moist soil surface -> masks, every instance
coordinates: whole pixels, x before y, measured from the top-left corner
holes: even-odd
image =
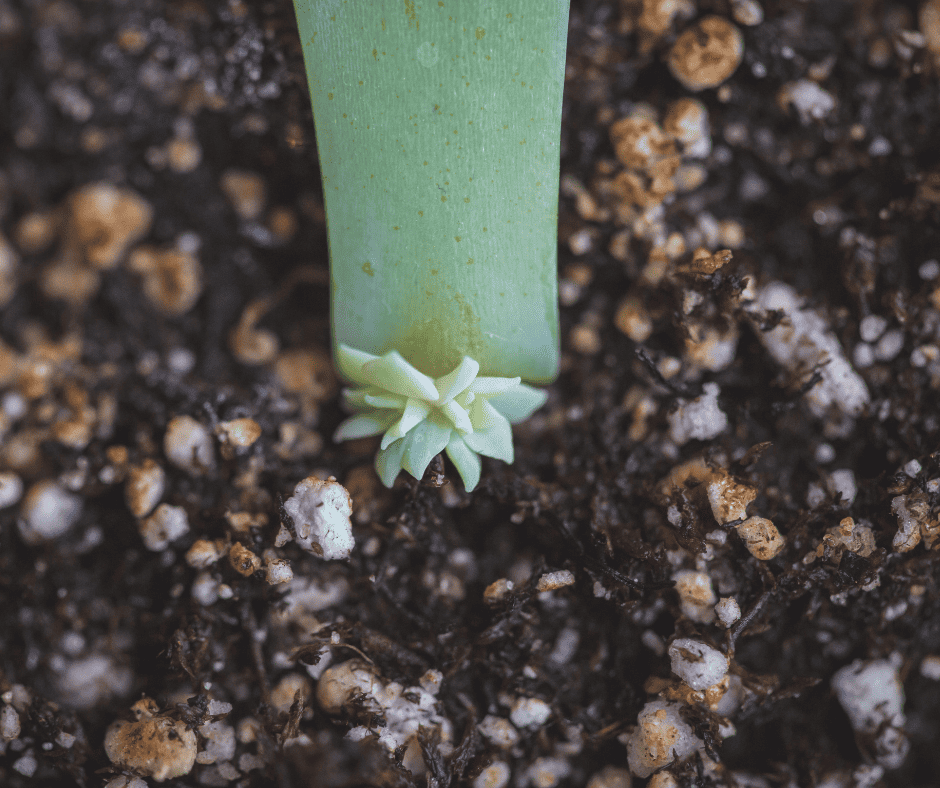
[[[468,495],[449,461],[438,457],[420,482],[404,474],[386,491],[371,466],[378,439],[332,443],[343,414],[329,355],[329,280],[324,207],[302,57],[290,2],[0,0],[0,782],[5,786],[133,786],[141,765],[108,760],[104,733],[142,697],[198,734],[194,768],[166,786],[504,786],[620,786],[648,784],[659,786],[936,786],[940,769],[940,166],[940,3],[824,1],[575,2],[571,8],[563,120],[559,229],[562,371],[543,409],[515,430],[515,464],[485,460],[480,485]],[[309,475],[336,478],[352,495],[355,547],[347,560],[326,561],[298,546],[284,503]],[[674,78],[668,57],[677,37],[711,14],[735,25],[743,38],[739,65],[721,84],[696,91]],[[651,744],[635,726],[646,703],[667,702],[690,754],[638,769],[629,752]],[[676,637],[705,643],[730,658],[715,687],[697,692],[673,672]],[[887,670],[866,723],[834,690],[833,677],[855,661]],[[354,658],[385,700],[357,688],[330,707],[319,677]],[[684,138],[675,117],[698,118]]]

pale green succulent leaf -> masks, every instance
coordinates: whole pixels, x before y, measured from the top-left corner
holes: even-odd
[[[436,387],[440,394],[438,404],[443,405],[468,388],[476,377],[480,367],[479,362],[465,355],[460,364],[451,372],[437,379]]]
[[[521,383],[521,377],[510,378],[502,377],[477,377],[470,385],[470,390],[475,394],[488,397],[510,390]]]
[[[336,349],[336,364],[341,374],[351,381],[360,384],[365,384],[369,382],[362,372],[364,365],[377,359],[377,356],[355,349],[344,344],[339,344]]]
[[[399,353],[393,350],[381,357],[365,363],[362,368],[362,375],[366,378],[366,382],[392,393],[411,398],[424,399],[433,402],[439,398],[433,379],[417,370]]]
[[[405,438],[406,446],[401,463],[401,467],[417,479],[422,478],[428,465],[433,457],[445,449],[450,440],[453,431],[450,427],[438,425],[433,419],[428,419],[417,425]]]
[[[377,435],[383,433],[396,421],[397,414],[393,411],[385,413],[367,413],[354,415],[341,423],[334,434],[334,441],[350,440]]]
[[[456,434],[452,434],[451,438],[446,448],[446,452],[460,475],[466,491],[471,492],[478,484],[481,473],[481,461],[476,452],[469,448],[463,438]]]
[[[468,412],[455,401],[451,400],[440,407],[441,412],[449,419],[452,424],[459,432],[464,433],[472,432],[474,428],[471,422]]]
[[[468,388],[461,392],[453,400],[465,410],[469,410],[471,404],[475,398],[475,394]]]
[[[364,399],[364,407],[371,407],[379,409],[393,409],[400,410],[404,409],[409,399],[403,396],[381,392],[376,394],[365,394]]]
[[[411,430],[426,419],[431,409],[431,404],[425,401],[409,398],[406,403],[400,419],[391,426],[382,438],[381,448],[385,449],[390,443],[403,437]]]
[[[406,442],[407,438],[402,438],[376,453],[375,468],[383,484],[388,488],[392,487],[402,467],[402,457],[407,447]]]
[[[489,401],[481,396],[476,398],[469,408],[468,412],[474,431],[484,431],[492,427],[496,423],[494,415],[499,416],[498,412],[487,402]]]
[[[521,384],[515,388],[493,396],[489,400],[490,404],[513,424],[526,420],[547,401],[548,395],[546,391],[523,384]]]
[[[374,407],[367,401],[370,396],[368,389],[356,388],[344,388],[341,395],[344,408],[349,411],[364,410]]]
[[[477,430],[462,437],[468,447],[480,454],[502,460],[508,463],[512,463],[514,459],[514,449],[512,439],[511,427],[508,421],[493,408],[492,425],[483,430]]]

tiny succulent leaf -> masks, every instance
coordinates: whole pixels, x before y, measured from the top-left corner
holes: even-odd
[[[407,447],[406,438],[402,438],[377,453],[375,463],[376,470],[384,485],[388,488],[392,487],[402,467],[402,458]]]
[[[433,379],[420,372],[412,366],[396,351],[392,351],[363,365],[362,372],[371,384],[390,392],[412,398],[436,399],[438,395]]]
[[[526,420],[537,410],[544,405],[547,399],[547,392],[522,384],[521,384],[515,388],[493,396],[489,401],[491,405],[513,424]]]
[[[475,381],[480,364],[466,355],[459,366],[454,370],[436,381],[436,387],[440,394],[440,405],[449,402],[458,394],[468,388]]]
[[[420,479],[434,456],[445,450],[457,469],[468,492],[478,484],[481,471],[480,454],[512,463],[514,454],[510,424],[525,419],[546,401],[545,393],[521,383],[521,378],[477,377],[480,363],[466,356],[455,369],[435,380],[416,369],[396,350],[379,357],[340,344],[337,354],[339,370],[358,386],[343,391],[343,404],[357,413],[340,425],[333,439],[342,440],[383,434],[374,465],[384,485],[392,487],[400,469]]]
[[[488,397],[511,390],[515,387],[521,385],[521,378],[479,377],[472,382],[469,388],[473,393]]]
[[[363,399],[363,403],[379,409],[384,409],[388,408],[402,410],[407,403],[408,398],[397,395],[378,393],[380,394],[366,394]]]
[[[470,492],[475,488],[479,481],[481,473],[481,461],[477,453],[472,450],[459,435],[453,434],[446,448],[446,452],[463,480],[466,491]]]
[[[428,415],[431,409],[431,404],[417,399],[409,398],[405,406],[400,419],[388,429],[383,437],[381,448],[385,448],[393,441],[403,437],[411,430],[422,422]]]
[[[487,407],[492,411],[491,425],[482,430],[477,430],[470,434],[463,436],[466,444],[477,453],[512,463],[514,458],[514,452],[510,423],[490,405],[486,403]]]
[[[341,424],[334,435],[334,441],[349,440],[376,435],[383,433],[395,422],[397,413],[392,412],[375,414],[369,413],[352,416]]]
[[[450,439],[452,432],[450,428],[437,424],[434,420],[428,419],[416,426],[409,435],[410,444],[407,448],[402,460],[402,468],[407,471],[417,479],[421,479],[433,457],[445,449]]]
[[[363,384],[368,382],[362,374],[362,366],[378,357],[373,355],[350,347],[341,343],[336,349],[335,358],[340,373],[354,383]]]

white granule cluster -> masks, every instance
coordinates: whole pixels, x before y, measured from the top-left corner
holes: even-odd
[[[923,507],[917,505],[917,501],[910,500],[908,496],[901,496],[892,498],[891,512],[896,515],[898,522],[898,530],[892,540],[892,547],[899,552],[908,552],[916,547],[921,542],[921,524],[918,517]]]
[[[203,764],[209,764],[228,761],[234,757],[236,749],[236,739],[234,727],[222,721],[203,723],[198,729],[203,741],[202,748],[196,757],[196,762]]]
[[[17,711],[11,706],[5,704],[0,711],[0,737],[7,741],[19,738],[21,727],[20,720]]]
[[[924,677],[934,681],[940,681],[940,655],[932,654],[924,657],[921,662],[920,667],[920,674]]]
[[[284,507],[293,520],[297,542],[302,548],[327,560],[348,558],[355,544],[350,518],[352,513],[352,502],[348,491],[332,477],[325,481],[311,475],[295,486],[294,495],[285,502]]]
[[[829,474],[828,484],[830,491],[834,494],[839,493],[844,503],[849,504],[853,503],[857,495],[857,486],[854,474],[851,469],[838,469]]]
[[[504,762],[497,761],[484,768],[481,772],[475,779],[473,783],[474,788],[504,788],[509,782],[511,775],[510,767]]]
[[[903,710],[904,700],[904,691],[896,666],[889,660],[856,661],[838,671],[832,679],[832,686],[856,733],[873,736],[877,761],[882,767],[890,769],[897,768],[902,764],[909,748],[909,743],[902,728],[905,722]]]
[[[541,592],[554,590],[574,584],[575,580],[574,574],[569,570],[560,570],[553,572],[546,573],[539,577],[537,584],[537,591]]]
[[[2,472],[0,475],[0,509],[10,506],[18,502],[22,496],[23,492],[23,483],[21,479],[17,474],[10,472]]]
[[[267,583],[271,585],[276,585],[290,582],[293,578],[293,573],[288,561],[284,559],[270,558],[265,558],[265,578]]]
[[[518,698],[513,705],[510,714],[510,719],[515,726],[521,728],[535,728],[545,724],[551,715],[551,708],[543,701],[536,698]]]
[[[714,607],[720,623],[723,627],[728,628],[737,622],[741,617],[741,610],[738,602],[732,597],[722,597]]]
[[[188,518],[184,508],[167,504],[161,504],[150,516],[140,521],[138,527],[142,539],[149,550],[158,552],[167,548],[170,543],[185,535],[189,530]]]
[[[772,282],[761,290],[754,306],[763,311],[777,310],[782,311],[785,319],[770,331],[757,331],[760,339],[776,362],[791,372],[806,373],[818,368],[822,379],[805,394],[809,407],[817,417],[823,417],[832,407],[851,417],[858,417],[871,400],[864,381],[852,368],[834,334],[829,330],[823,317],[813,310],[803,307],[802,301],[793,287],[780,282]]]
[[[318,683],[316,693],[318,701],[323,709],[333,715],[353,711],[350,705],[354,699],[363,707],[384,719],[384,725],[360,726],[349,731],[348,736],[354,739],[361,739],[373,733],[390,753],[401,747],[407,747],[401,763],[418,775],[425,769],[417,734],[420,727],[440,728],[443,749],[447,748],[452,738],[452,723],[442,714],[435,696],[418,686],[406,688],[397,682],[383,683],[373,666],[357,658],[329,667],[322,675]]]
[[[164,438],[164,451],[168,459],[173,465],[194,475],[198,475],[214,467],[215,461],[213,438],[207,427],[189,416],[180,416],[170,420]]]
[[[115,695],[119,696],[128,694],[133,686],[133,674],[129,668],[118,664],[109,656],[94,654],[74,661],[67,662],[57,674],[55,683],[58,699],[74,709],[91,709],[103,701]]]
[[[704,747],[703,741],[695,736],[693,729],[680,717],[681,704],[667,701],[654,701],[646,704],[638,716],[638,726],[627,738],[628,762],[630,770],[637,777],[646,778],[655,771],[674,762],[685,758]]]
[[[21,506],[21,516],[17,523],[22,537],[27,544],[34,545],[61,537],[73,527],[81,516],[83,505],[81,498],[68,492],[53,481],[40,481],[30,488]]]
[[[479,732],[489,741],[500,748],[507,749],[517,743],[520,737],[518,732],[514,726],[506,719],[492,715],[487,715],[478,725]]]
[[[682,399],[678,400],[678,408],[667,416],[670,427],[670,438],[677,444],[682,445],[693,439],[702,440],[712,439],[724,431],[728,424],[727,416],[718,406],[719,385],[711,382],[703,385],[703,394],[692,401]]]
[[[835,107],[835,100],[833,96],[810,79],[801,79],[784,85],[779,94],[780,103],[784,105],[792,105],[797,111],[802,125],[808,125],[815,120],[823,120]]]
[[[571,766],[567,760],[559,757],[538,757],[527,770],[523,779],[523,784],[537,788],[554,788],[571,773]]]
[[[696,622],[705,624],[712,623],[715,617],[714,606],[717,600],[710,577],[707,573],[690,570],[680,570],[673,575],[683,615]]]
[[[695,691],[705,690],[721,681],[727,674],[729,667],[728,657],[716,649],[700,641],[688,638],[674,640],[669,649],[672,671]]]
[[[911,478],[916,478],[922,469],[922,465],[918,460],[914,459],[904,465],[902,471]]]
[[[859,335],[864,342],[872,343],[878,340],[884,332],[888,323],[887,319],[879,315],[872,314],[865,317],[860,321],[859,328]]]

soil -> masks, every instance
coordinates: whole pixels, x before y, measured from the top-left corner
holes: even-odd
[[[563,123],[559,231],[563,371],[542,410],[515,430],[515,464],[485,460],[479,488],[466,495],[452,466],[439,459],[420,482],[404,475],[386,492],[371,467],[377,441],[331,442],[343,415],[329,358],[329,286],[324,209],[301,52],[290,2],[0,0],[0,733],[0,783],[8,787],[134,785],[104,753],[105,730],[143,696],[200,735],[196,767],[166,786],[497,786],[502,763],[516,786],[629,786],[627,751],[644,704],[660,698],[678,704],[698,748],[648,781],[660,786],[935,786],[940,772],[940,263],[940,3],[829,0],[572,3]],[[356,546],[348,560],[326,561],[276,537],[294,527],[281,505],[306,476],[334,477],[351,492]],[[426,690],[419,745],[390,751],[373,735],[394,726],[398,711],[357,694],[333,710],[315,692],[322,672],[356,656],[382,683]],[[694,93],[669,73],[669,50],[683,30],[709,14],[735,22],[743,37],[742,63],[720,86]],[[855,660],[888,662],[904,689],[903,719],[883,716],[856,733],[832,679]],[[719,708],[672,673],[668,646],[677,636],[707,643],[730,656],[729,702]],[[752,550],[740,518],[719,521],[705,491],[726,478],[744,489],[746,515],[767,518],[783,540],[779,552]],[[708,114],[698,153],[668,130],[668,113],[681,98],[695,98]],[[815,325],[787,360],[773,352],[775,335],[803,319]],[[629,159],[630,117],[662,142],[644,161]],[[485,717],[512,719],[519,739],[504,748],[479,729]],[[788,311],[759,301],[774,282],[791,285],[804,307]],[[859,408],[848,403],[847,384],[825,376],[839,358],[867,393]],[[735,600],[742,614],[723,625],[712,609],[719,598]],[[526,697],[545,702],[547,718],[528,722],[518,708]],[[910,750],[893,763],[885,730],[900,731]],[[288,561],[295,581],[283,584],[259,566]],[[184,433],[167,445],[168,425],[185,415]],[[682,577],[701,580],[700,596],[682,594]],[[133,487],[150,460],[164,472]],[[712,409],[696,423],[692,411],[708,399]]]

